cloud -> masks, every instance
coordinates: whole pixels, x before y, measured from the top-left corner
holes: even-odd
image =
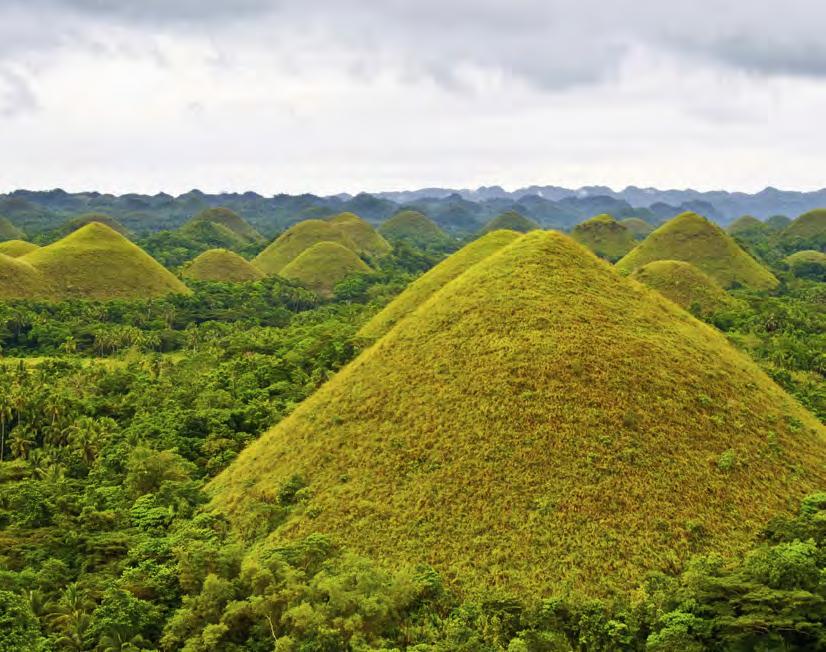
[[[0,117],[10,118],[22,114],[34,111],[39,107],[35,94],[26,78],[12,70],[0,67]]]

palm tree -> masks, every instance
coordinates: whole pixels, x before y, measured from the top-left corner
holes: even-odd
[[[49,624],[62,634],[67,643],[72,642],[78,647],[74,649],[83,649],[83,639],[90,626],[89,612],[95,607],[94,602],[78,586],[76,582],[67,586],[63,594],[57,602],[51,605],[51,609],[48,618]]]
[[[97,649],[101,652],[134,652],[140,650],[146,641],[140,634],[135,634],[130,628],[122,626],[116,626],[109,629],[100,639]]]

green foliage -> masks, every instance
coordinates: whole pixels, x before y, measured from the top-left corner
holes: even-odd
[[[22,240],[26,237],[24,232],[13,224],[6,218],[0,215],[0,244],[5,243],[3,241]],[[1,249],[0,253],[5,253]]]
[[[0,649],[4,652],[36,652],[42,649],[40,642],[41,638],[39,625],[36,617],[24,597],[8,591],[0,590]]]
[[[786,258],[784,261],[794,275],[798,277],[819,281],[826,281],[826,253],[812,250],[803,250],[795,253]]]

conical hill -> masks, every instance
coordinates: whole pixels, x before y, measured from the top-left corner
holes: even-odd
[[[815,250],[803,250],[795,253],[787,257],[784,261],[794,275],[803,278],[821,281],[826,281],[826,253]]]
[[[497,230],[509,230],[524,233],[534,230],[538,230],[541,228],[537,223],[514,210],[510,210],[499,215],[490,220],[483,228],[480,233],[485,234]]]
[[[514,241],[521,235],[515,231],[499,230],[491,232],[472,242],[444,260],[412,283],[396,298],[361,328],[359,335],[370,338],[377,338],[385,334],[397,322],[412,312],[439,290],[455,278],[459,276],[472,266]]]
[[[728,233],[735,235],[755,235],[764,233],[768,233],[771,229],[767,224],[755,217],[750,215],[743,215],[730,224],[727,229]]]
[[[686,212],[674,218],[654,231],[617,263],[617,269],[624,273],[630,273],[646,264],[656,260],[681,260],[692,264],[710,276],[724,288],[743,286],[755,289],[774,289],[779,283],[771,272],[761,265],[740,247],[733,238],[719,227],[696,213]]]
[[[402,241],[410,243],[420,248],[443,245],[448,239],[447,234],[436,224],[419,211],[411,210],[401,210],[379,226],[379,233],[389,241]]]
[[[649,263],[631,273],[632,278],[659,292],[685,309],[703,316],[737,305],[737,300],[732,297],[709,276],[691,264],[682,261],[662,260]]]
[[[826,430],[720,334],[651,290],[622,276],[563,234],[539,231],[527,234],[472,267],[444,287],[255,443],[209,486],[213,503],[242,533],[260,528],[262,510],[279,501],[285,487],[306,485],[272,536],[273,543],[321,532],[384,564],[427,563],[465,592],[496,588],[533,598],[571,591],[604,595],[634,587],[650,570],[675,570],[693,551],[741,552],[772,516],[789,511],[803,495],[822,487],[826,477]]]
[[[280,271],[280,275],[288,279],[296,281],[324,296],[330,296],[338,283],[355,274],[370,273],[370,268],[352,250],[336,242],[323,242],[312,245],[304,251]]]
[[[607,214],[601,214],[582,222],[573,229],[571,236],[577,241],[587,247],[598,256],[612,262],[616,261],[629,252],[636,245],[636,240],[633,234],[623,225],[619,223],[611,216]]]
[[[300,222],[289,228],[257,256],[252,263],[266,274],[271,275],[280,273],[282,269],[307,248],[319,242],[336,242],[356,252],[357,247],[352,238],[335,224],[325,220],[312,219]]]
[[[11,222],[7,218],[0,216],[0,241],[17,240],[25,238],[25,233]]]
[[[642,219],[635,217],[626,218],[619,220],[619,224],[623,225],[630,231],[634,238],[639,240],[645,237],[654,230],[655,227]]]
[[[58,241],[29,253],[20,259],[32,265],[43,273],[52,283],[58,296],[91,299],[138,298],[149,298],[174,293],[189,293],[187,287],[173,275],[139,247],[109,227],[97,222],[91,222]]]
[[[15,258],[20,257],[35,250],[40,249],[38,245],[22,240],[7,240],[9,241],[0,242],[0,253]]]
[[[207,224],[217,225],[229,230],[237,238],[241,240],[243,244],[250,244],[263,241],[263,237],[255,228],[234,211],[221,207],[205,209],[181,228],[183,232],[192,231],[197,233],[200,225]]]
[[[108,214],[96,212],[82,214],[72,219],[63,225],[58,231],[62,238],[81,228],[91,223],[98,223],[106,226],[124,236],[129,237],[129,231],[117,220]]]
[[[264,279],[264,273],[236,253],[223,249],[211,249],[199,255],[188,264],[182,271],[182,275],[187,278],[203,281],[230,282],[243,282]]]
[[[385,255],[390,252],[391,248],[389,244],[380,233],[367,222],[352,212],[345,212],[329,218],[328,222],[334,225],[353,242],[357,254],[370,258],[377,258]]]
[[[47,278],[41,272],[25,261],[0,253],[0,300],[17,299],[40,299],[52,297],[52,290]]]
[[[793,245],[800,244],[826,250],[826,209],[817,209],[808,212],[801,215],[790,223],[783,232],[783,237],[786,242]]]

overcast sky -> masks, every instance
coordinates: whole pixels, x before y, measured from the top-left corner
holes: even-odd
[[[329,193],[386,190],[428,186],[471,187],[498,184],[510,189],[531,184],[721,188],[755,191],[769,185],[796,190],[826,187],[826,4],[821,0],[694,0],[680,3],[641,0],[0,0],[0,192],[16,188],[152,192],[189,190]]]

